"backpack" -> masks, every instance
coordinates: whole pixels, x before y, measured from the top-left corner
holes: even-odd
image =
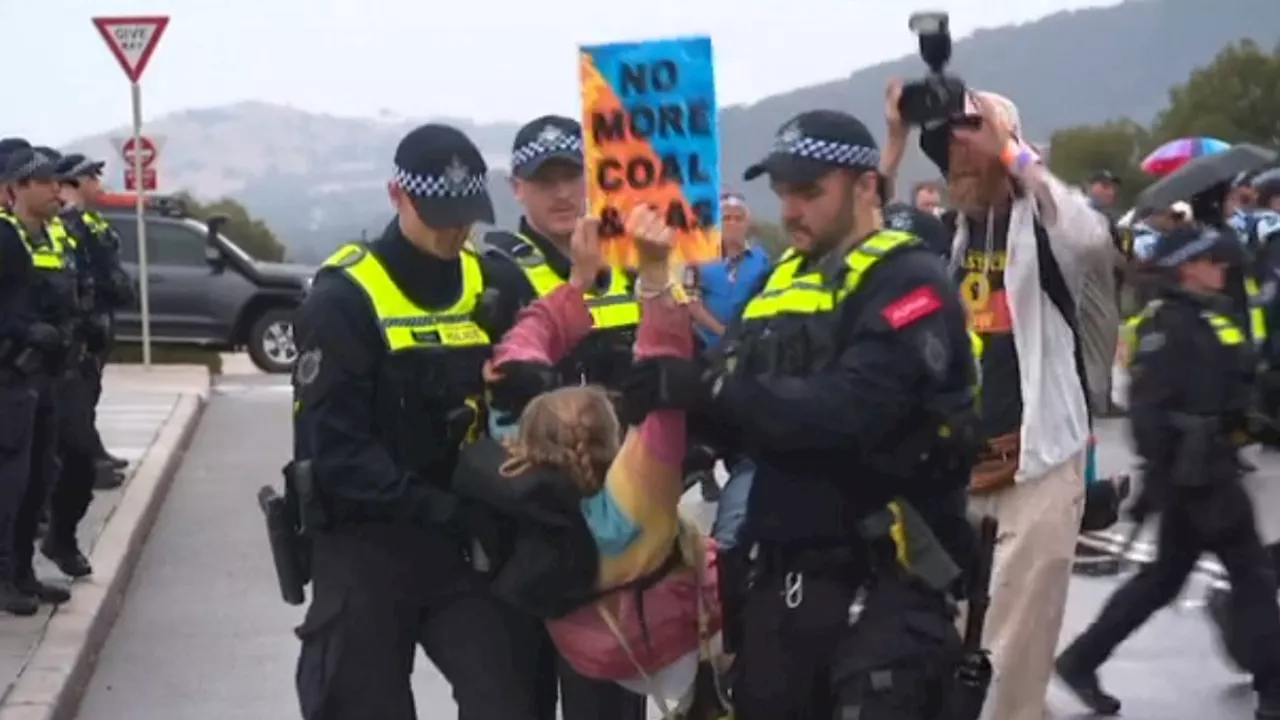
[[[1084,390],[1086,404],[1091,416],[1096,408],[1106,409],[1110,403],[1111,374],[1117,346],[1120,324],[1113,263],[1098,262],[1085,270],[1078,303],[1071,295],[1060,267],[1052,251],[1047,232],[1037,218],[1035,222],[1036,244],[1041,288],[1066,322],[1073,336],[1076,369]],[[957,212],[949,211],[942,217],[950,236],[954,238],[957,227]]]

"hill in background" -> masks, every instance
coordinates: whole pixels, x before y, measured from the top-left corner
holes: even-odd
[[[1250,37],[1268,48],[1280,40],[1280,3],[1273,0],[1132,0],[1113,7],[1056,14],[1031,23],[978,32],[956,44],[952,70],[974,87],[1002,92],[1018,103],[1027,140],[1043,141],[1060,128],[1127,116],[1146,124],[1166,104],[1168,90],[1234,40]],[[231,195],[265,220],[289,248],[292,260],[316,263],[339,243],[382,228],[390,212],[384,189],[396,141],[422,121],[388,114],[374,118],[344,118],[309,113],[279,105],[253,102],[167,115],[148,123],[148,132],[165,136],[162,184],[207,198]],[[918,77],[925,69],[918,57],[909,56],[860,70],[843,79],[776,95],[750,105],[728,106],[721,111],[723,178],[732,183],[769,145],[774,132],[786,119],[805,110],[823,108],[851,111],[879,132],[884,88],[890,77]],[[471,135],[495,169],[505,166],[516,123],[484,124],[445,118]],[[519,212],[504,174],[496,169],[491,185],[500,223],[512,223]],[[70,143],[68,147],[106,158],[117,158],[108,138],[126,133],[118,130]],[[740,186],[761,217],[773,217],[778,207],[763,182]],[[902,183],[934,177],[937,172],[915,151],[903,167]],[[117,160],[108,171],[118,178],[121,171]]]

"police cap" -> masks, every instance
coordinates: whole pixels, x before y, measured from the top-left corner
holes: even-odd
[[[48,146],[34,146],[33,149],[47,158],[51,160],[56,164],[62,160],[63,156],[58,150]]]
[[[417,128],[404,137],[397,147],[394,158],[394,181],[412,200],[415,209],[424,224],[435,229],[463,227],[479,222],[492,223],[494,219],[493,206],[487,190],[487,167],[478,148],[464,133],[453,127],[441,124],[427,124]]]
[[[5,138],[0,140],[0,171],[2,171],[9,155],[18,150],[30,149],[31,145],[27,140],[20,138]]]
[[[1122,184],[1121,180],[1116,174],[1109,170],[1105,169],[1101,169],[1093,172],[1088,179],[1088,184],[1103,183],[1118,186]]]
[[[549,115],[538,118],[524,125],[517,133],[513,142],[511,161],[512,175],[522,179],[528,179],[547,163],[556,161],[570,164],[579,168],[584,167],[582,129],[580,123],[568,117]]]
[[[16,182],[48,180],[54,180],[58,177],[56,161],[35,148],[27,148],[17,150],[7,156],[3,167],[0,171],[0,180],[8,182]]]
[[[1271,199],[1280,194],[1280,168],[1271,168],[1260,173],[1250,179],[1250,185],[1258,195],[1258,204],[1263,205],[1268,205]]]
[[[863,123],[849,114],[827,109],[802,113],[786,123],[778,130],[772,150],[764,159],[748,168],[744,174],[744,179],[749,181],[766,174],[776,181],[801,184],[813,182],[833,171],[843,169],[861,171],[878,169],[880,154],[876,141]]]
[[[1239,251],[1239,245],[1231,232],[1208,227],[1182,226],[1163,234],[1156,240],[1151,259],[1153,265],[1166,268],[1174,268],[1192,261],[1205,260],[1227,264],[1236,262]]]
[[[87,177],[99,177],[105,165],[104,162],[91,160],[81,153],[73,153],[65,156],[57,163],[57,170],[60,178],[66,181],[73,181]]]
[[[885,223],[888,228],[913,234],[923,242],[927,247],[940,256],[949,258],[952,242],[952,236],[943,221],[933,214],[905,203],[890,203],[884,210]]]

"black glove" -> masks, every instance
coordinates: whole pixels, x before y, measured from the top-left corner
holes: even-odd
[[[651,412],[662,409],[695,410],[708,406],[711,399],[710,387],[713,377],[701,360],[672,357],[655,357],[636,361],[621,383],[623,418],[628,424],[638,424]]]
[[[56,352],[63,349],[67,343],[67,339],[58,327],[42,322],[37,322],[28,327],[25,339],[26,344],[44,352]]]
[[[498,381],[490,385],[490,407],[497,411],[518,416],[535,397],[554,388],[558,385],[556,372],[552,367],[544,363],[520,361],[512,361],[501,364],[497,369],[501,376]]]

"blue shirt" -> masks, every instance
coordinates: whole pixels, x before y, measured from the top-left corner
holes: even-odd
[[[764,278],[772,270],[772,262],[764,250],[748,247],[737,260],[724,259],[702,265],[699,269],[699,282],[703,304],[711,315],[723,325],[727,325],[738,318]],[[716,347],[721,338],[705,328],[698,327],[697,331],[709,349]]]

